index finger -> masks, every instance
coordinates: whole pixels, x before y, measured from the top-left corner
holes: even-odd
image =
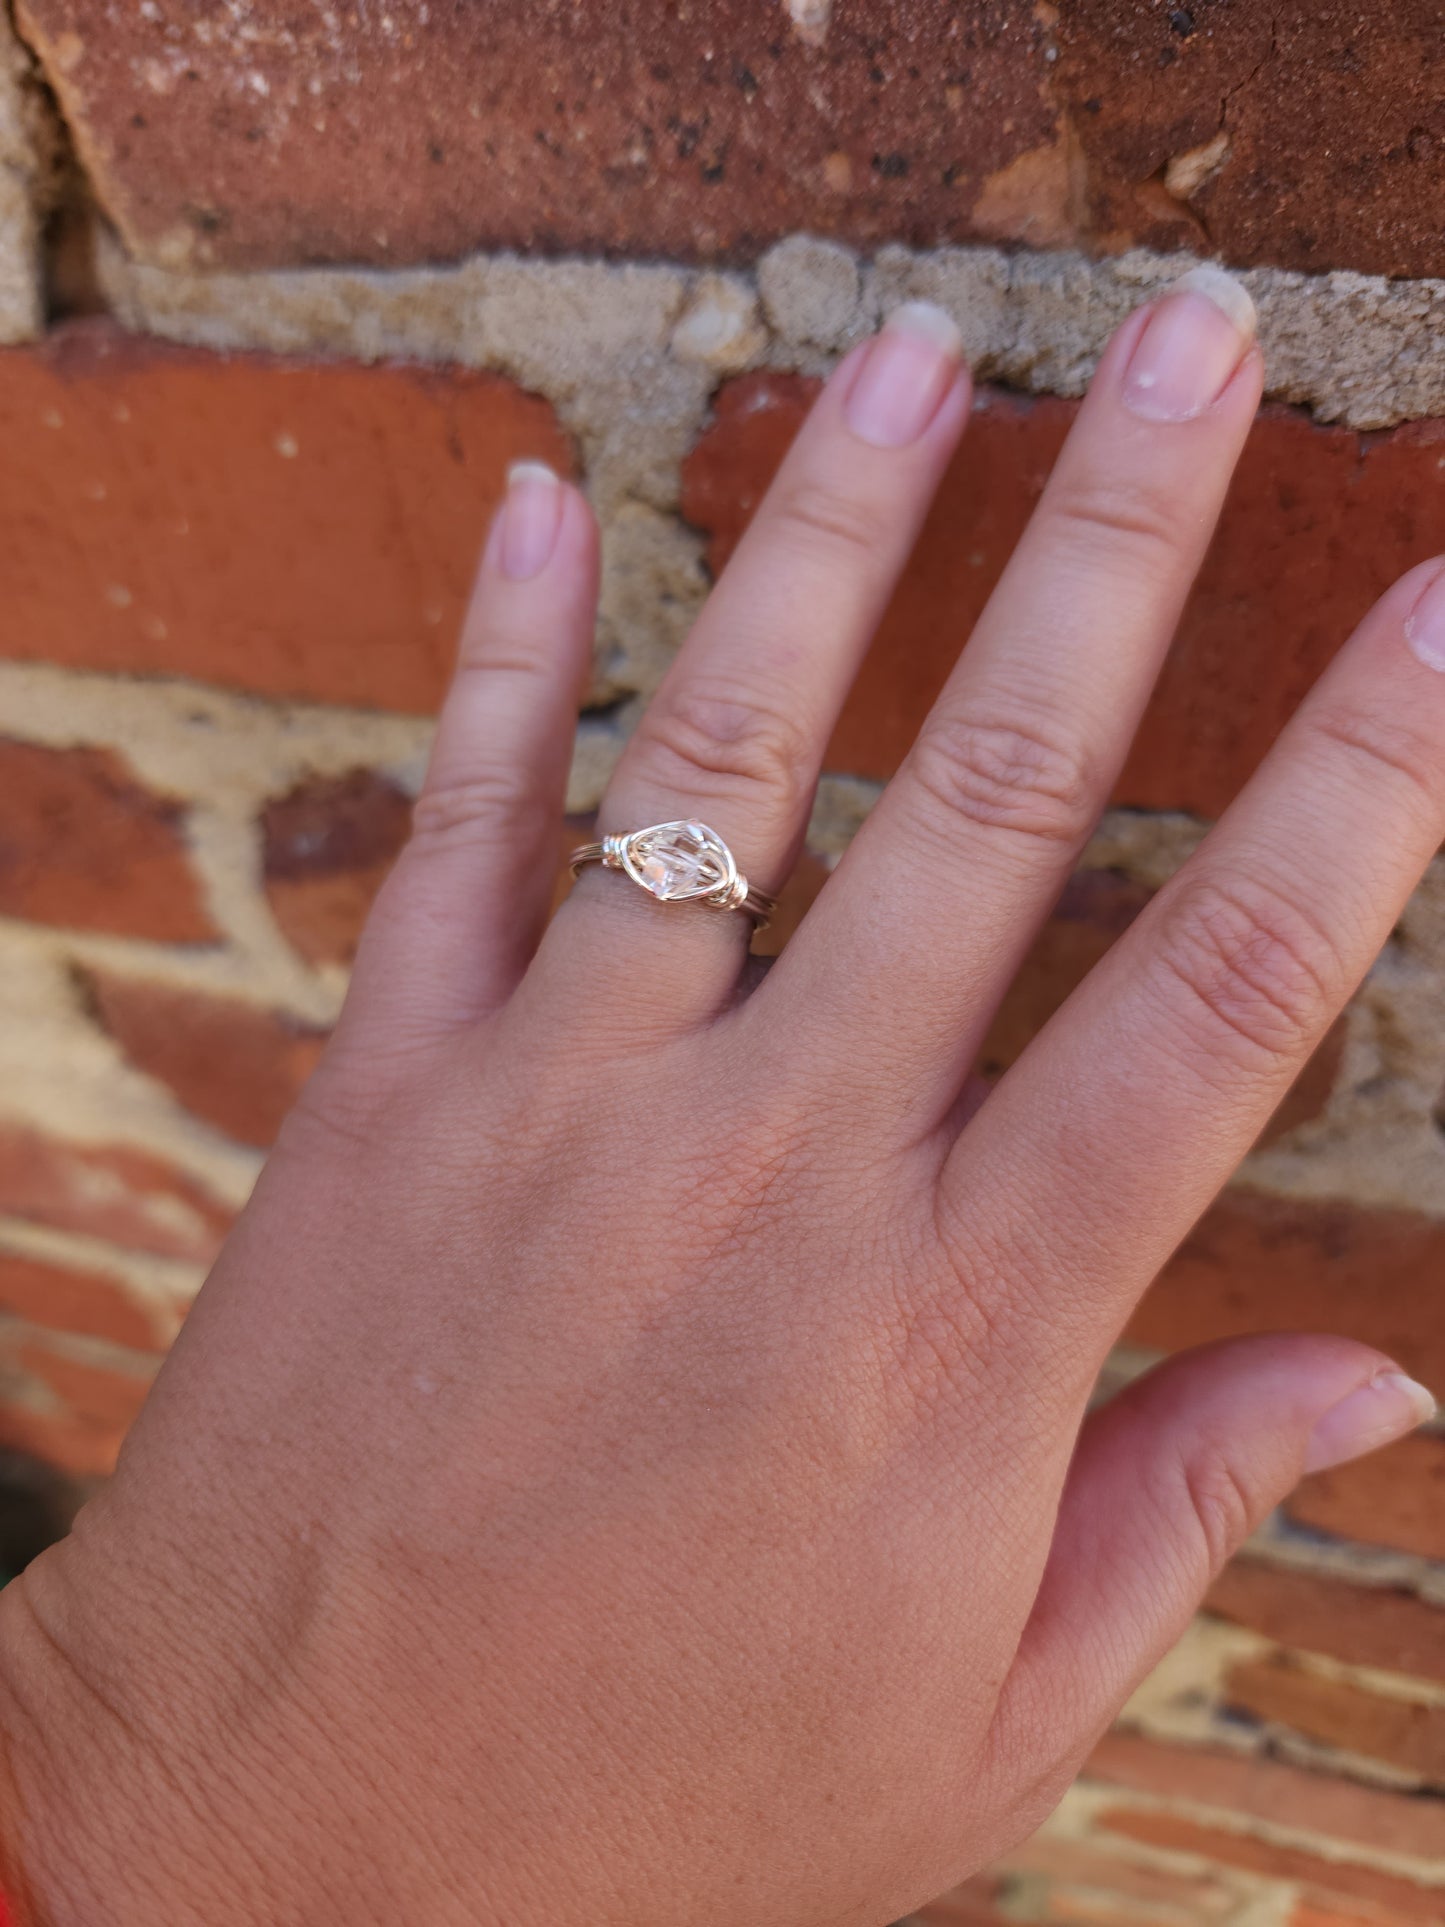
[[[1255,777],[1209,837],[1017,1062],[955,1145],[942,1174],[942,1221],[957,1228],[960,1260],[1009,1326],[1022,1319],[1030,1354],[1103,1352],[1148,1283],[1244,1156],[1308,1056],[1366,973],[1445,832],[1445,558],[1413,569],[1377,605],[1313,691]],[[1040,1281],[1020,1297],[1017,1278]]]

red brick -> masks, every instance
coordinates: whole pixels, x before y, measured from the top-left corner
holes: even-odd
[[[1204,1922],[1226,1917],[1238,1909],[1238,1895],[1214,1876],[1182,1874],[1130,1859],[1094,1841],[1054,1836],[1045,1831],[1004,1855],[996,1867],[1006,1875],[1022,1874],[1031,1877],[1030,1886],[1034,1888],[1040,1875],[1050,1883],[1049,1903],[1043,1918],[1050,1921],[1063,1917],[1057,1911],[1067,1888],[1107,1896],[1117,1910],[1109,1917],[1112,1927],[1119,1923],[1118,1898],[1123,1897],[1129,1909],[1127,1917],[1132,1924],[1140,1918],[1136,1908],[1167,1908],[1167,1922]]]
[[[1227,1703],[1260,1719],[1291,1726],[1311,1738],[1373,1758],[1421,1778],[1436,1787],[1445,1787],[1445,1706],[1372,1693],[1352,1682],[1310,1671],[1280,1657],[1240,1663],[1230,1670],[1223,1689]],[[1437,1818],[1436,1841],[1445,1841]]]
[[[1445,262],[1437,210],[1445,193],[1445,126],[1438,76],[1438,12],[1430,0],[1399,0],[1375,10],[1312,0],[1269,6],[1119,4],[1119,0],[1073,0],[1059,9],[1057,95],[1087,155],[1086,224],[1101,244],[1191,247],[1244,263],[1274,263],[1315,272],[1343,266],[1389,275],[1437,275]],[[1216,142],[1223,130],[1228,155],[1186,199],[1164,186],[1170,162]]]
[[[1431,1859],[1441,1852],[1442,1818],[1439,1800],[1387,1791],[1281,1763],[1259,1755],[1230,1753],[1216,1748],[1167,1745],[1131,1733],[1114,1732],[1099,1743],[1084,1770],[1084,1779],[1127,1788],[1159,1799],[1249,1816],[1260,1822],[1386,1852]]]
[[[23,1454],[52,1466],[78,1479],[100,1478],[111,1474],[126,1430],[125,1425],[101,1424],[80,1419],[63,1412],[40,1412],[25,1406],[0,1403],[0,1449]]]
[[[1280,1199],[1237,1187],[1226,1192],[1191,1234],[1139,1307],[1128,1331],[1135,1343],[1170,1351],[1236,1334],[1291,1329],[1336,1333],[1379,1346],[1425,1384],[1445,1385],[1445,1305],[1437,1286],[1445,1264],[1445,1223],[1412,1213],[1371,1209],[1346,1203]]]
[[[1445,423],[1419,423],[1377,437],[1317,426],[1290,410],[1263,410],[1236,475],[1219,533],[1186,608],[1175,642],[1115,796],[1122,804],[1216,816],[1251,773],[1310,684],[1376,597],[1405,569],[1435,553],[1445,495]],[[1011,553],[1076,411],[1074,403],[985,392],[964,444],[943,482],[904,582],[895,596],[833,738],[827,761],[830,769],[883,779],[897,768]],[[814,386],[793,376],[753,375],[728,385],[685,468],[684,510],[708,534],[713,568],[726,561],[802,417]]]
[[[27,0],[20,18],[79,137],[105,208],[135,251],[165,263],[402,262],[455,256],[481,247],[738,258],[795,229],[928,244],[971,232],[1058,241],[1071,233],[1071,157],[1046,94],[1047,31],[1031,9],[944,0],[874,0],[834,9],[826,34],[804,39],[779,7],[715,0],[704,10],[620,0],[602,10],[493,0],[486,7],[397,5],[332,14],[251,0],[244,19],[209,13],[203,34],[129,8],[100,23],[85,0]]]
[[[84,1271],[10,1253],[0,1253],[0,1309],[48,1329],[102,1338],[134,1350],[161,1350],[172,1335],[172,1321],[159,1317],[128,1292],[122,1281],[102,1273]]]
[[[1122,1808],[1103,1813],[1100,1827],[1152,1847],[1198,1856],[1276,1880],[1303,1883],[1315,1894],[1340,1896],[1390,1908],[1402,1921],[1438,1923],[1445,1916],[1442,1892],[1342,1859],[1326,1859],[1240,1832],[1209,1827],[1179,1815],[1158,1811]]]
[[[216,935],[186,852],[179,803],[143,787],[115,752],[92,748],[56,748],[0,739],[0,790],[6,801],[0,831],[0,913],[41,923],[175,942],[205,942]],[[23,545],[20,541],[0,547],[0,577],[5,572],[5,552]],[[6,636],[16,635],[7,608]]]
[[[110,1241],[124,1247],[198,1263],[210,1263],[234,1214],[189,1174],[153,1154],[122,1144],[87,1144],[58,1139],[18,1124],[0,1124],[0,1212]]]
[[[375,894],[410,832],[411,799],[377,773],[359,768],[338,777],[312,777],[266,805],[261,818],[265,891],[276,921],[292,945],[309,963],[350,963]]]
[[[39,53],[106,211],[135,250],[167,264],[425,260],[487,247],[741,257],[798,228],[864,244],[976,237],[1200,247],[1239,260],[1438,275],[1445,136],[1434,69],[1439,23],[1427,0],[1370,11],[1319,3],[1261,8],[1087,1],[1065,7],[1010,7],[997,0],[868,0],[817,9],[818,27],[800,32],[779,7],[715,0],[704,10],[625,0],[601,10],[493,0],[484,8],[397,1],[383,11],[295,9],[273,0],[196,16],[125,7],[99,18],[87,0],[23,0],[19,24]],[[1222,165],[1197,187],[1181,185],[1169,164],[1218,138],[1230,143]]]
[[[19,1364],[42,1382],[76,1419],[101,1427],[126,1427],[134,1418],[150,1389],[151,1375],[119,1370],[75,1359],[39,1344],[21,1345],[18,1354]]]
[[[1385,1451],[1305,1480],[1287,1504],[1289,1513],[1296,1521],[1315,1529],[1440,1560],[1445,1558],[1445,1436],[1430,1432],[1405,1438]]]
[[[319,1059],[327,1034],[278,1012],[235,999],[91,968],[80,977],[100,1022],[136,1067],[166,1084],[187,1109],[242,1143],[269,1147],[297,1095]]]
[[[1205,1602],[1205,1611],[1258,1632],[1277,1642],[1355,1665],[1373,1667],[1445,1683],[1445,1608],[1405,1591],[1371,1587],[1312,1572],[1296,1570],[1241,1556],[1230,1563],[1215,1582]]]
[[[497,376],[459,370],[212,355],[133,338],[104,320],[59,328],[41,344],[0,352],[0,513],[9,534],[0,556],[4,654],[86,668],[181,675],[264,693],[429,713],[445,684],[470,575],[510,460],[531,455],[570,469],[570,452],[548,405]]]

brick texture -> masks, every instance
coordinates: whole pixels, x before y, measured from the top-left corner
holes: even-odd
[[[267,804],[261,819],[264,887],[274,918],[290,942],[309,963],[350,963],[374,895],[410,833],[411,799],[373,771],[356,769],[340,777],[309,779]]]
[[[327,1034],[281,1014],[237,999],[181,989],[94,968],[80,977],[98,1019],[136,1067],[162,1081],[188,1110],[244,1144],[270,1146],[284,1116],[319,1059]]]
[[[1434,1560],[1445,1560],[1445,1434],[1416,1434],[1381,1453],[1306,1480],[1289,1502],[1289,1512],[1299,1523],[1327,1532],[1409,1552]]]
[[[298,10],[278,0],[253,0],[243,14],[114,9],[100,20],[85,0],[21,0],[18,23],[43,62],[106,209],[134,250],[164,265],[431,260],[487,246],[740,258],[799,228],[864,244],[976,238],[1219,249],[1230,260],[1438,275],[1445,134],[1434,71],[1439,23],[1428,0],[1405,0],[1374,13],[1329,3],[1260,8],[1087,0],[1060,9],[1010,7],[997,0],[880,0],[767,7],[717,0],[703,10],[624,0],[604,10],[497,0],[483,9],[398,0],[383,10]]]
[[[1345,1859],[1329,1859],[1242,1832],[1207,1826],[1177,1814],[1139,1809],[1117,1809],[1103,1816],[1101,1823],[1107,1832],[1165,1851],[1199,1856],[1269,1878],[1303,1884],[1312,1902],[1322,1899],[1363,1901],[1384,1910],[1387,1918],[1405,1922],[1440,1922],[1445,1904],[1440,1887],[1429,1888]]]
[[[184,943],[209,941],[215,934],[186,852],[179,804],[142,786],[113,751],[96,748],[59,749],[0,739],[0,792],[5,799],[0,828],[0,914],[42,923]],[[24,544],[0,544],[0,557]],[[9,611],[4,634],[13,636]]]
[[[36,347],[0,351],[0,511],[10,535],[0,551],[1,654],[74,666],[187,676],[257,692],[428,713],[444,687],[470,576],[510,461],[531,456],[568,470],[572,456],[547,405],[493,375],[402,366],[373,368],[242,355],[223,357],[146,343],[98,320],[62,328]]]
[[[1256,1718],[1289,1726],[1315,1740],[1358,1753],[1417,1777],[1436,1788],[1445,1787],[1445,1705],[1373,1693],[1354,1683],[1300,1667],[1286,1659],[1274,1658],[1239,1665],[1230,1670],[1225,1689],[1228,1703]]]
[[[1239,1333],[1300,1329],[1340,1333],[1380,1347],[1426,1384],[1445,1385],[1445,1306],[1436,1287],[1445,1258],[1445,1222],[1414,1214],[1336,1203],[1279,1199],[1237,1187],[1225,1193],[1188,1238],[1136,1312],[1128,1335],[1138,1343],[1171,1351]]]
[[[125,1144],[85,1144],[65,1140],[16,1124],[0,1124],[0,1213],[105,1240],[127,1249],[199,1263],[211,1262],[232,1219],[232,1212],[185,1171],[152,1154]]]
[[[1316,426],[1291,411],[1269,408],[1260,415],[1235,477],[1218,535],[1181,621],[1178,636],[1115,795],[1124,804],[1217,816],[1258,763],[1303,694],[1372,602],[1402,571],[1436,553],[1445,501],[1445,423],[1420,423],[1378,437]],[[870,777],[888,777],[902,759],[1012,551],[1077,409],[1074,403],[987,391],[942,486],[912,560],[834,734],[827,766]],[[711,566],[723,566],[799,424],[816,386],[795,376],[749,375],[728,386],[685,469],[684,512],[708,534]]]
[[[1240,1556],[1230,1563],[1215,1582],[1206,1601],[1206,1611],[1284,1644],[1351,1664],[1396,1671],[1445,1685],[1445,1607],[1403,1590],[1373,1588]]]
[[[117,1278],[0,1251],[0,1310],[45,1328],[104,1339],[134,1350],[158,1349],[174,1335],[174,1320],[162,1317],[134,1297]]]
[[[1309,1771],[1259,1755],[1227,1752],[1221,1748],[1168,1745],[1127,1732],[1109,1734],[1094,1751],[1083,1773],[1090,1783],[1126,1788],[1154,1799],[1178,1801],[1248,1817],[1275,1827],[1317,1834],[1377,1851],[1430,1860],[1441,1851],[1441,1817],[1436,1800],[1332,1778],[1321,1771]]]

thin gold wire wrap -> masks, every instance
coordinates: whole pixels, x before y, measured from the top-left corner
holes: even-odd
[[[676,900],[698,902],[711,909],[739,911],[748,916],[758,929],[766,928],[777,908],[777,898],[751,886],[745,876],[732,865],[732,879],[725,887],[696,897]],[[623,853],[631,834],[613,833],[598,841],[586,843],[573,850],[567,860],[574,879],[587,866],[596,864],[628,874]],[[726,847],[714,832],[710,832],[725,851]]]

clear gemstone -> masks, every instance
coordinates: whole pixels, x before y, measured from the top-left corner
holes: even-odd
[[[716,886],[721,872],[712,836],[703,825],[694,822],[665,826],[642,841],[635,855],[636,875],[658,899],[668,900],[699,895]]]

